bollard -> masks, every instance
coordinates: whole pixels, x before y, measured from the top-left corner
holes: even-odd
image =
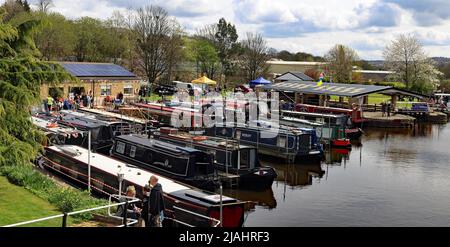
[[[62,227],[67,227],[67,220],[68,214],[67,213],[63,213],[62,223]]]
[[[124,227],[127,227],[127,213],[128,205],[128,201],[126,201],[124,205],[124,208],[123,213],[124,211],[123,219],[123,223]]]

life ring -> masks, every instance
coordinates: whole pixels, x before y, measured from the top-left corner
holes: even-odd
[[[48,123],[46,127],[49,128],[53,128],[58,127],[58,124],[56,123]]]

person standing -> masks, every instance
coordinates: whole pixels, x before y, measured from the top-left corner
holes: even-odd
[[[382,117],[385,117],[386,115],[386,104],[387,103],[383,102],[381,104]]]
[[[391,103],[388,103],[387,108],[387,116],[390,117],[391,109]]]
[[[53,102],[54,102],[53,98],[49,95],[47,99],[47,101],[48,111],[51,112],[52,110]]]
[[[163,192],[161,184],[158,183],[158,178],[155,176],[151,176],[149,182],[151,190],[150,193],[148,201],[148,208],[149,218],[147,227],[162,227],[162,223],[163,213],[165,206],[163,196]]]

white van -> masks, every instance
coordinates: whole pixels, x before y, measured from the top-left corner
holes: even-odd
[[[177,90],[182,89],[186,90],[190,92],[192,91],[190,90],[196,90],[200,92],[201,94],[203,91],[203,90],[201,86],[196,84],[184,82],[178,81],[173,81],[174,85]]]

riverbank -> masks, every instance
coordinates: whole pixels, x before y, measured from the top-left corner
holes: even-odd
[[[29,220],[60,214],[61,212],[54,206],[47,201],[35,195],[26,189],[22,187],[10,183],[6,177],[0,175],[0,213],[0,226],[6,225]],[[61,219],[53,219],[47,221],[31,224],[27,226],[40,227],[55,227],[61,225]]]

